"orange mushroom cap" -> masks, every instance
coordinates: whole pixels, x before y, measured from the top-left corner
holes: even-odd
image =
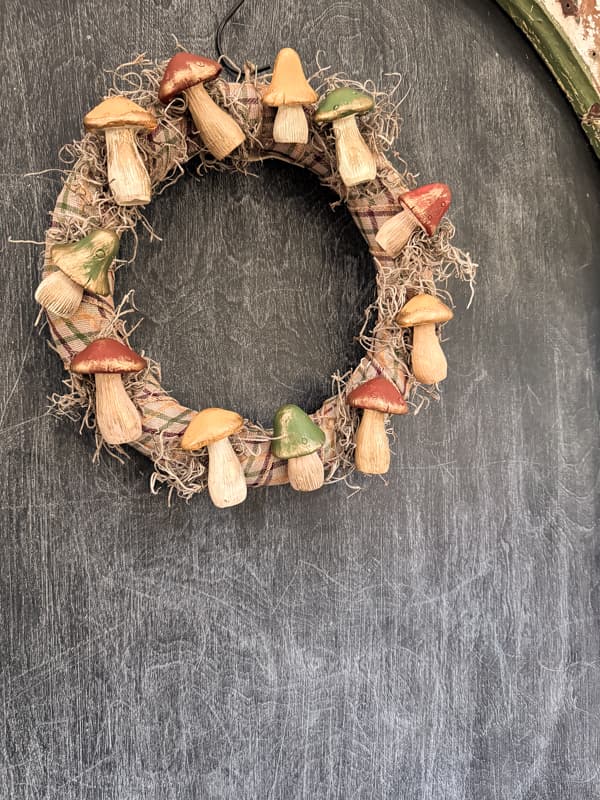
[[[400,195],[399,201],[411,211],[430,237],[434,234],[442,219],[447,212],[451,202],[451,189],[444,183],[432,183],[415,189]]]
[[[347,397],[347,402],[352,407],[392,414],[407,414],[409,409],[403,396],[396,386],[383,376],[378,376],[356,387]]]
[[[160,102],[166,105],[176,96],[185,90],[197,84],[212,80],[220,74],[222,68],[219,62],[187,52],[178,52],[168,63],[159,86],[158,95]]]
[[[317,102],[318,96],[312,88],[305,77],[300,57],[296,51],[291,48],[282,48],[277,55],[273,69],[273,74],[270,86],[266,88],[262,96],[262,102],[266,105],[273,107],[279,107],[283,105],[308,105]]]
[[[244,425],[244,420],[239,414],[230,410],[211,407],[203,409],[194,415],[183,434],[181,441],[181,449],[189,451],[195,451],[226,438],[239,432]]]
[[[83,121],[85,128],[90,131],[104,130],[108,128],[130,127],[136,129],[142,129],[150,132],[156,129],[157,123],[155,115],[150,111],[140,106],[125,96],[116,95],[106,98],[84,116]]]
[[[147,367],[147,361],[126,345],[115,339],[101,338],[94,341],[72,359],[70,366],[70,371],[79,374],[114,373],[122,373],[137,372]]]

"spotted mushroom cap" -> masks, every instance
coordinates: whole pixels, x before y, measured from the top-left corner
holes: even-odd
[[[115,339],[101,338],[95,340],[73,358],[70,365],[70,371],[79,374],[114,373],[123,373],[138,372],[147,367],[147,362],[133,350],[123,343]]]
[[[197,413],[189,423],[181,439],[181,446],[182,450],[195,451],[226,438],[240,431],[244,424],[243,418],[235,412],[218,408],[206,408]]]
[[[451,189],[444,183],[432,183],[415,189],[401,195],[399,199],[414,215],[419,223],[430,237],[434,234],[442,219],[447,212],[451,202]]]
[[[417,294],[409,300],[395,317],[396,323],[402,327],[412,327],[427,323],[441,324],[453,319],[453,311],[441,301],[438,297],[428,294]]]
[[[178,52],[168,63],[159,86],[158,95],[160,102],[166,105],[175,97],[185,90],[195,85],[212,80],[220,74],[222,68],[220,64],[213,60],[187,52]]]
[[[370,111],[374,106],[374,100],[372,96],[355,88],[349,87],[340,87],[328,93],[321,101],[314,116],[314,121],[321,124],[329,122],[345,117],[355,115],[361,115]]]
[[[120,95],[108,97],[86,114],[83,120],[84,126],[88,131],[103,130],[108,128],[127,127],[147,130],[149,132],[154,130],[157,126],[157,120],[153,113],[143,108],[126,97]]]
[[[356,387],[347,397],[347,401],[350,406],[367,410],[372,410],[390,414],[408,414],[408,407],[402,394],[394,384],[383,376],[378,376]]]

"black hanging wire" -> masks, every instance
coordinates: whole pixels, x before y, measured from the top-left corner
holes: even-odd
[[[219,60],[230,74],[238,78],[242,73],[242,69],[237,66],[223,51],[222,39],[223,33],[226,27],[244,3],[246,0],[239,0],[228,12],[220,23],[216,31],[215,42],[217,54]],[[272,70],[270,64],[255,68],[256,73],[258,74]]]

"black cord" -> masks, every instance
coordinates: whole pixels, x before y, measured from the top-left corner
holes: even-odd
[[[237,77],[241,76],[242,71],[228,56],[223,53],[222,37],[225,28],[241,7],[246,0],[238,0],[238,2],[230,9],[217,28],[215,40],[216,49],[218,58],[228,72]],[[272,70],[270,65],[267,65],[256,68],[256,74],[258,74]]]

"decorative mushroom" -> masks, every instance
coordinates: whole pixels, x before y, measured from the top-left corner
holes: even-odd
[[[235,412],[218,408],[205,408],[194,416],[185,431],[181,440],[181,449],[188,451],[195,451],[207,446],[209,463],[208,474],[208,491],[214,505],[222,509],[242,503],[247,497],[247,487],[243,469],[228,438],[240,431],[244,424],[243,418]]]
[[[385,428],[385,414],[408,414],[408,407],[403,396],[394,384],[382,376],[378,376],[356,387],[347,397],[348,404],[353,407],[363,409],[363,414],[356,436],[355,465],[358,470],[366,474],[386,474],[390,464],[390,452],[387,434]]]
[[[308,142],[308,125],[303,106],[312,104],[317,102],[318,96],[306,79],[298,52],[290,48],[284,48],[279,51],[275,61],[271,83],[262,98],[262,102],[268,106],[277,108],[273,131],[273,140],[278,143],[291,143],[304,144]]]
[[[152,131],[158,126],[154,114],[123,96],[111,96],[103,101],[88,113],[82,120],[87,131],[103,131],[106,141],[108,182],[115,202],[121,206],[132,206],[145,205],[151,201],[151,180],[137,148],[135,133],[139,130]]]
[[[369,149],[357,126],[356,117],[370,111],[375,106],[372,96],[351,87],[342,87],[329,92],[320,103],[314,116],[315,123],[323,124],[332,122],[335,136],[338,170],[344,184],[350,187],[372,180],[376,177],[376,163],[374,155]]]
[[[235,120],[223,109],[214,102],[207,92],[203,84],[216,78],[221,73],[221,65],[215,61],[186,52],[178,52],[168,63],[158,90],[158,98],[165,106],[179,94],[184,94],[197,131],[207,148],[217,160],[223,160],[245,140],[245,135]]]
[[[437,297],[427,294],[417,294],[407,302],[396,316],[395,320],[397,324],[404,328],[413,327],[412,356],[412,370],[415,377],[421,384],[433,384],[444,380],[447,375],[447,362],[439,341],[436,331],[436,324],[443,324],[453,318],[453,312]]]
[[[121,374],[138,372],[147,367],[147,362],[133,350],[118,340],[107,338],[101,338],[94,341],[72,359],[70,369],[71,373],[94,375],[96,390],[96,424],[105,441],[109,444],[123,444],[138,440],[142,434],[141,416],[126,391],[121,378]]]
[[[313,491],[318,489],[324,484],[324,468],[323,463],[317,452],[325,443],[326,435],[301,408],[291,403],[279,408],[274,417],[274,438],[271,444],[271,451],[275,457],[286,460],[288,465],[288,476],[290,484],[295,491]]]
[[[421,228],[430,236],[434,234],[443,217],[447,212],[451,202],[451,189],[443,183],[432,183],[399,195],[398,201],[402,207],[402,211],[385,222],[379,230],[376,236],[376,241],[388,255],[395,258],[406,245],[414,231]]]
[[[112,231],[101,229],[95,229],[79,241],[52,245],[50,254],[51,263],[59,268],[42,280],[35,293],[35,300],[53,315],[67,318],[73,316],[81,303],[84,288],[93,293],[104,296],[110,295],[109,269],[119,249],[119,237]]]

